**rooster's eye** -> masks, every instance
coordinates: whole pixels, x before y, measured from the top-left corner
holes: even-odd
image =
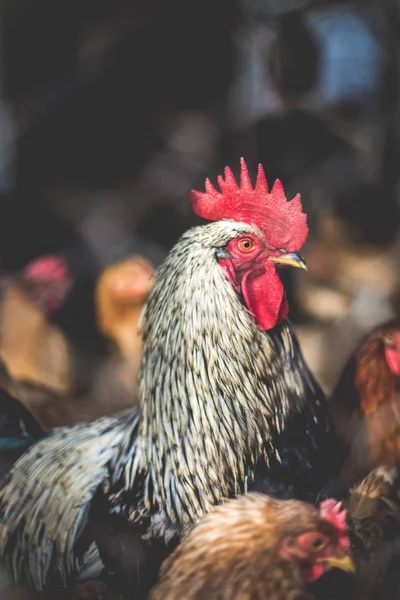
[[[254,241],[248,238],[246,238],[244,239],[239,240],[238,245],[239,250],[243,252],[248,252],[253,249],[254,245]]]

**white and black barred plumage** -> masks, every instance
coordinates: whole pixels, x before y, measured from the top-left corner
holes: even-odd
[[[82,558],[76,555],[76,544],[87,524],[92,501],[98,493],[109,498],[109,511],[119,513],[131,523],[145,524],[144,537],[171,539],[180,536],[213,506],[254,486],[273,493],[276,482],[292,481],[292,495],[300,497],[318,493],[330,474],[323,447],[329,445],[329,429],[325,399],[304,362],[290,324],[285,322],[268,332],[261,332],[216,260],[216,250],[243,233],[263,235],[255,226],[231,221],[222,221],[189,230],[177,243],[160,269],[143,317],[144,351],[140,375],[141,411],[60,430],[34,446],[15,464],[1,492],[0,552],[7,558],[15,577],[29,580],[36,588],[42,588],[55,571],[65,580],[80,571]],[[260,462],[266,466],[257,487],[257,466]]]

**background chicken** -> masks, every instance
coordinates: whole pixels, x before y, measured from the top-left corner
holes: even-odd
[[[397,319],[376,328],[364,338],[346,366],[333,394],[331,400],[332,417],[337,431],[347,449],[347,458],[340,477],[340,483],[344,488],[379,465],[393,465],[400,464],[400,325]]]
[[[356,567],[355,585],[351,597],[355,600],[367,600],[380,597],[394,600],[400,597],[400,580],[399,576],[400,554],[400,476],[399,468],[387,466],[374,469],[359,483],[350,491],[348,502],[352,549]]]
[[[278,180],[270,192],[261,165],[255,189],[243,160],[239,188],[229,167],[219,179],[221,194],[207,180],[206,193],[194,192],[191,199],[195,213],[214,222],[190,230],[183,235],[160,268],[142,319],[143,355],[140,377],[140,413],[134,410],[124,416],[103,419],[84,426],[60,430],[31,448],[12,470],[1,492],[1,522],[6,533],[1,540],[1,551],[13,567],[15,578],[23,577],[40,589],[55,575],[66,581],[79,570],[84,559],[91,540],[96,541],[102,562],[115,573],[120,586],[129,597],[145,595],[163,556],[202,515],[216,505],[253,487],[276,495],[315,498],[339,468],[340,454],[330,427],[327,402],[307,367],[287,318],[288,306],[278,269],[279,265],[305,266],[298,253],[308,231],[299,196],[288,202]]]
[[[69,343],[59,328],[51,322],[50,317],[52,313],[60,308],[71,286],[71,281],[66,264],[62,258],[42,257],[32,262],[18,275],[10,278],[4,285],[0,310],[0,331],[2,356],[14,380],[43,386],[56,393],[65,393],[71,390],[71,361]]]
[[[138,394],[137,385],[137,376],[142,348],[141,338],[138,332],[138,322],[149,292],[153,284],[151,280],[153,271],[151,265],[144,258],[135,257],[108,267],[100,276],[95,292],[96,317],[100,333],[110,339],[110,348],[100,364],[90,393],[80,396],[73,396],[73,376],[69,380],[68,390],[56,389],[49,384],[51,375],[47,376],[46,363],[35,380],[28,371],[14,383],[16,397],[21,399],[44,430],[91,420],[105,415],[112,414],[137,403]],[[36,337],[31,343],[28,327],[27,346],[25,346],[25,337],[18,340],[22,354],[26,360],[26,364],[35,366],[37,361],[36,344],[45,346],[48,338],[49,350],[54,351],[54,331],[62,335],[50,321],[43,326],[44,332],[35,326],[31,313],[37,314],[36,307],[27,301],[27,309],[20,308],[22,322],[27,321]],[[10,329],[13,327],[12,320],[16,315],[5,312],[5,318]],[[13,301],[13,290],[7,289],[6,294],[11,294],[11,306],[15,305]],[[18,289],[19,283],[11,284]],[[14,331],[14,336],[18,336],[18,331]]]
[[[153,283],[153,267],[144,257],[132,257],[107,267],[100,276],[95,289],[95,304],[97,325],[100,333],[109,340],[109,351],[98,366],[91,390],[87,395],[76,397],[69,395],[55,396],[45,389],[37,389],[37,401],[33,410],[36,418],[45,429],[90,421],[105,415],[110,415],[137,404],[138,398],[137,378],[142,349],[142,341],[138,329],[139,320]],[[31,402],[35,389],[30,385],[30,396]]]
[[[113,406],[120,408],[133,405],[138,399],[137,376],[142,353],[142,340],[139,331],[139,321],[150,292],[154,284],[153,274],[154,269],[150,262],[144,258],[136,256],[110,266],[100,275],[95,292],[95,303],[98,327],[100,332],[109,340],[110,346],[108,355],[99,369],[91,394],[93,401],[99,404]]]
[[[231,600],[238,599],[277,600],[298,599],[306,597],[306,584],[317,580],[332,567],[352,571],[353,565],[348,553],[350,543],[347,531],[345,511],[333,500],[325,500],[319,508],[297,501],[279,501],[257,494],[250,494],[239,499],[229,501],[216,509],[202,520],[189,534],[162,566],[160,580],[150,594],[150,600],[173,600],[179,597],[188,600]]]

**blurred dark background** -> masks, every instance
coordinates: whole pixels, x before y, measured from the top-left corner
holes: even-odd
[[[33,257],[61,252],[68,260],[76,281],[74,290],[57,319],[75,335],[82,336],[91,314],[93,282],[107,264],[132,253],[141,253],[158,265],[182,231],[197,222],[190,209],[188,194],[192,187],[202,188],[206,175],[215,179],[227,163],[237,172],[241,155],[253,172],[261,161],[271,184],[279,176],[289,197],[300,191],[312,231],[303,253],[309,265],[309,275],[288,274],[287,286],[291,309],[307,358],[327,389],[341,367],[326,357],[340,347],[397,311],[399,303],[399,90],[400,23],[399,6],[394,0],[361,0],[352,2],[320,0],[204,0],[198,3],[179,0],[67,0],[2,0],[0,22],[0,266],[6,273],[21,269]]]

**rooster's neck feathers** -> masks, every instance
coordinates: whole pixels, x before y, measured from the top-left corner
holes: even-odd
[[[312,393],[312,382],[288,322],[267,333],[259,331],[254,320],[225,276],[215,257],[216,249],[238,235],[258,232],[250,225],[226,221],[189,230],[174,248],[158,274],[156,286],[150,297],[142,324],[144,351],[141,373],[141,417],[139,446],[142,450],[142,468],[149,466],[146,489],[152,490],[147,503],[163,507],[164,514],[154,515],[154,534],[168,537],[167,524],[171,525],[171,533],[182,532],[215,504],[226,498],[242,493],[252,481],[258,456],[263,455],[267,462],[275,451],[275,438],[284,428],[289,409],[299,407]]]

